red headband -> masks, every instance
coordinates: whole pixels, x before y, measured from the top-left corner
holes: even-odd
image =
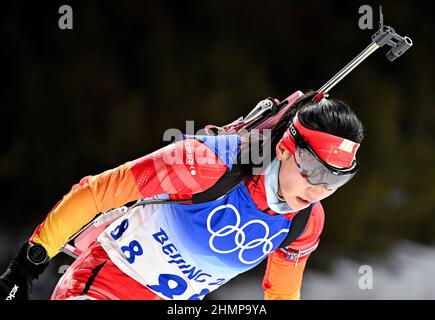
[[[354,160],[360,144],[343,138],[319,131],[309,129],[303,126],[296,115],[293,121],[293,124],[300,134],[306,141],[320,158],[331,165],[340,168],[349,168]],[[295,150],[295,143],[293,137],[287,129],[280,142],[288,151],[294,154]]]

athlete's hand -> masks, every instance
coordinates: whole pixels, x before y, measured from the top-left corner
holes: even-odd
[[[32,281],[37,278],[46,268],[49,262],[44,262],[37,265],[28,259],[28,253],[29,243],[25,242],[22,246],[7,268],[7,269],[0,277],[0,300],[28,300],[31,298],[32,288]]]

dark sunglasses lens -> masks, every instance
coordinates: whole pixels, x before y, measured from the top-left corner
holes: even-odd
[[[355,175],[355,172],[347,174],[341,174],[330,170],[318,160],[314,156],[310,151],[304,148],[297,147],[295,153],[295,161],[297,165],[299,172],[303,175],[307,177],[308,182],[314,185],[325,185],[327,190],[333,190],[344,185],[346,183]]]

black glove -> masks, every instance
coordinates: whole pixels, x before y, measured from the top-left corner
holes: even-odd
[[[38,278],[49,264],[47,254],[44,248],[40,245],[33,245],[25,242],[12,260],[7,269],[0,277],[0,300],[28,300],[31,298],[32,290],[32,281]]]

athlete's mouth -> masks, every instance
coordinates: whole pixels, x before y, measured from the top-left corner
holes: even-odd
[[[310,204],[311,202],[305,199],[298,196],[296,198],[300,204],[306,206]]]

